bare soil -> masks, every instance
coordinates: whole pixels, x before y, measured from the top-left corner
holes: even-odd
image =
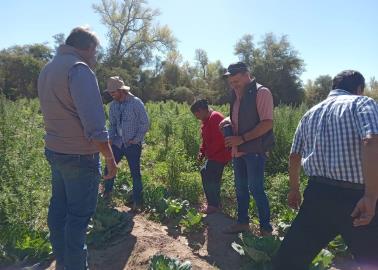
[[[231,246],[232,242],[238,241],[237,235],[223,234],[223,229],[234,222],[232,219],[221,213],[215,213],[204,218],[205,226],[204,231],[185,235],[178,231],[176,227],[168,225],[164,225],[149,220],[147,214],[143,213],[132,216],[132,230],[130,234],[121,237],[112,241],[102,248],[89,248],[89,264],[91,270],[137,270],[148,269],[150,258],[157,253],[161,253],[170,257],[174,257],[178,258],[182,261],[189,260],[192,264],[192,270],[199,270],[216,269],[227,270],[236,270],[241,268],[245,259],[235,252]],[[41,265],[27,266],[23,265],[0,268],[0,270],[55,270],[55,261],[46,262]],[[333,270],[355,270],[359,269],[350,262],[338,261],[336,267],[330,268]],[[127,207],[118,208],[119,211],[130,211]]]
[[[208,216],[204,218],[206,226],[202,232],[185,235],[181,234],[176,228],[160,224],[147,219],[147,215],[143,214],[133,215],[133,227],[130,234],[114,240],[104,248],[99,249],[89,248],[89,264],[91,270],[131,270],[148,269],[149,261],[151,257],[157,253],[161,253],[171,257],[177,257],[182,261],[189,260],[192,264],[193,270],[205,269],[239,269],[241,265],[242,259],[231,247],[231,243],[237,240],[237,235],[229,235],[222,233],[223,229],[233,223],[231,219],[223,214],[217,213]],[[38,270],[55,270],[55,261],[46,263],[42,266],[27,267],[23,266],[14,266],[6,268],[5,270],[27,269]],[[128,211],[128,207],[124,207],[121,211]]]

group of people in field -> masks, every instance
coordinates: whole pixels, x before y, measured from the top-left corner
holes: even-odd
[[[93,72],[99,41],[95,33],[87,28],[78,27],[73,29],[63,45],[59,47],[55,56],[41,71],[38,81],[38,93],[45,126],[45,155],[51,167],[52,191],[48,213],[48,226],[57,269],[75,270],[89,269],[87,261],[86,233],[89,222],[96,209],[100,180],[104,179],[102,196],[106,199],[111,198],[119,161],[125,156],[129,166],[133,184],[133,213],[140,211],[143,201],[140,162],[143,141],[150,124],[143,102],[131,92],[130,88],[118,75],[108,78],[106,91],[113,99],[109,111],[109,129],[107,129],[102,100],[96,76]],[[327,98],[307,111],[299,123],[293,139],[289,160],[289,185],[288,204],[299,211],[284,239],[273,262],[276,270],[294,270],[307,269],[315,256],[337,235],[341,235],[358,264],[365,269],[378,269],[378,165],[378,105],[373,99],[364,96],[365,80],[360,72],[346,69],[334,77],[331,90]],[[251,194],[257,206],[261,237],[269,236],[275,233],[271,223],[269,201],[264,188],[264,167],[274,143],[273,97],[269,89],[256,81],[246,64],[239,62],[229,65],[223,76],[230,88],[229,117],[225,117],[219,112],[213,110],[205,99],[196,100],[190,108],[195,117],[201,121],[201,133],[202,141],[197,159],[205,161],[200,173],[207,203],[200,210],[208,215],[221,211],[220,190],[223,171],[226,164],[232,160],[237,203],[237,222],[224,229],[224,233],[234,234],[249,231],[249,210]],[[301,166],[310,179],[302,197],[299,187]],[[105,176],[101,174],[100,152],[105,160]]]

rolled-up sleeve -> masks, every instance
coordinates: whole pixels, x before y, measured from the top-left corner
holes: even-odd
[[[368,97],[362,97],[358,99],[356,113],[358,132],[361,138],[361,139],[365,138],[369,135],[378,134],[378,104],[372,99]]]
[[[76,64],[69,72],[69,87],[72,98],[77,110],[80,119],[84,129],[85,137],[91,140],[102,141],[108,141],[108,132],[106,128],[105,114],[103,108],[103,104],[95,74],[89,69],[89,67],[83,64]]]

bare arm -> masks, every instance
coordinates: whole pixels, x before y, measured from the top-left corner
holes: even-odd
[[[378,197],[378,168],[377,164],[378,156],[378,135],[368,135],[362,142],[362,160],[363,174],[365,186],[365,190],[364,195],[357,204],[351,216],[354,217],[354,226],[358,226],[365,225],[369,224],[375,214]]]
[[[227,117],[225,118],[220,122],[219,127],[221,129],[227,124],[231,124],[231,120],[230,117]]]
[[[301,164],[301,155],[297,153],[292,153],[289,158],[289,180],[290,190],[288,196],[288,204],[291,208],[298,209],[301,203],[301,195],[299,189],[300,174]]]
[[[263,135],[267,132],[273,128],[273,120],[269,119],[265,120],[263,120],[257,124],[257,126],[253,129],[239,136],[231,136],[226,138],[225,142],[227,147],[235,146],[239,145],[245,142],[246,141],[249,141],[257,138]],[[245,140],[244,142],[243,138],[243,136]]]

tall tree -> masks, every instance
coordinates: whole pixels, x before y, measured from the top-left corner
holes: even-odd
[[[299,58],[298,53],[290,44],[286,36],[282,36],[278,39],[273,33],[268,33],[259,44],[259,47],[256,48],[252,41],[253,39],[251,35],[246,35],[235,44],[235,53],[239,58],[241,60],[246,62],[252,70],[252,74],[256,77],[258,81],[271,89],[273,96],[275,105],[282,103],[287,104],[299,104],[302,102],[304,95],[302,84],[300,76],[304,70],[304,65],[303,60]]]
[[[376,77],[372,77],[369,82],[368,85],[368,89],[364,91],[366,91],[367,95],[373,98],[377,101],[378,101],[378,81],[374,78]]]
[[[307,104],[311,106],[325,99],[328,95],[332,87],[332,77],[329,75],[320,75],[320,76],[316,78],[314,82],[313,83],[310,79],[305,86],[306,102]]]
[[[252,67],[253,63],[253,54],[255,50],[255,47],[253,41],[253,36],[249,34],[245,34],[236,44],[234,50],[235,54],[238,55],[240,61],[244,62],[246,64],[251,67]]]
[[[101,17],[101,21],[108,29],[109,46],[108,51],[108,59],[114,64],[120,65],[123,59],[133,57],[142,58],[142,62],[137,64],[143,64],[152,60],[152,50],[158,50],[163,52],[174,48],[176,44],[176,40],[173,36],[168,26],[160,26],[154,23],[154,19],[160,14],[158,10],[147,7],[147,1],[143,0],[102,0],[100,4],[94,4],[93,8]]]
[[[206,69],[209,61],[208,58],[206,51],[202,49],[196,49],[195,52],[195,59],[199,65],[202,71],[202,75],[205,80],[206,77]]]
[[[37,96],[37,83],[38,75],[41,69],[46,62],[52,58],[52,50],[44,44],[31,44],[33,45],[16,46],[0,51],[0,87],[7,98],[12,99],[23,98],[21,97],[33,98]]]
[[[60,33],[53,35],[54,43],[54,47],[55,51],[57,50],[59,46],[65,43],[65,34],[63,33]]]

